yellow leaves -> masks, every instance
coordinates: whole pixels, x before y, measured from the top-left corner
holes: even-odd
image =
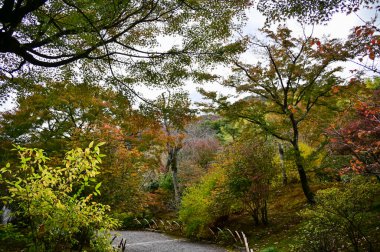
[[[61,201],[58,201],[55,205],[58,209],[63,210],[67,209],[65,208],[67,207],[63,204],[62,203]]]

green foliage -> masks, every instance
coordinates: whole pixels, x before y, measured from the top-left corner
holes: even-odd
[[[211,236],[210,228],[222,227],[232,211],[246,211],[249,215],[253,217],[255,226],[261,223],[267,224],[268,220],[267,215],[267,200],[269,196],[269,191],[270,181],[273,176],[274,171],[272,163],[273,149],[268,143],[256,136],[255,138],[249,133],[246,132],[239,141],[233,143],[218,155],[210,171],[201,179],[200,183],[188,188],[182,199],[182,203],[179,215],[180,220],[184,223],[186,235],[200,238]]]
[[[173,191],[173,180],[171,174],[167,174],[162,174],[159,179],[159,187],[165,190],[169,191]]]
[[[30,149],[16,146],[20,159],[20,166],[15,169],[9,165],[1,169],[1,173],[9,175],[10,179],[1,179],[0,183],[5,183],[9,194],[1,199],[16,206],[15,217],[24,222],[34,250],[43,251],[62,250],[75,247],[80,250],[91,241],[93,245],[105,237],[98,234],[99,229],[105,234],[105,230],[114,228],[118,225],[117,221],[107,216],[110,207],[93,201],[92,197],[100,194],[99,188],[102,183],[96,183],[95,178],[99,173],[99,165],[103,156],[99,148],[102,143],[95,146],[91,143],[87,149],[78,148],[67,152],[63,161],[63,165],[59,167],[51,167],[46,164],[49,158],[45,156],[42,149]],[[92,193],[84,193],[88,191]]]
[[[260,250],[260,252],[278,252],[279,250],[274,247],[268,247],[266,248],[262,249],[264,250]]]
[[[223,216],[228,215],[233,203],[226,192],[225,182],[226,176],[224,169],[215,166],[208,174],[203,177],[200,183],[188,188],[183,196],[181,206],[179,213],[179,219],[184,225],[184,231],[187,236],[200,238],[212,236],[208,228],[212,227],[214,222],[219,218]]]
[[[24,234],[23,235],[17,227],[10,223],[9,223],[5,225],[0,225],[0,244],[2,244],[0,247],[0,251],[3,247],[1,246],[11,247],[20,246],[24,247],[27,243],[28,241]]]
[[[66,1],[52,0],[48,2],[39,0],[31,0],[26,2],[5,1],[0,8],[0,22],[5,32],[0,39],[0,54],[1,62],[0,75],[10,75],[15,71],[24,71],[23,65],[32,65],[46,67],[57,67],[64,66],[75,72],[80,72],[85,78],[98,80],[112,77],[113,82],[119,84],[125,90],[131,91],[131,83],[145,83],[149,85],[179,85],[182,79],[190,76],[196,80],[210,79],[210,75],[200,67],[192,76],[193,69],[188,66],[198,62],[210,62],[214,57],[232,53],[240,46],[221,48],[224,42],[241,25],[233,21],[245,19],[244,9],[251,4],[249,0],[227,1],[209,1],[203,0],[181,1],[131,0],[125,1],[119,0],[110,2],[105,0],[99,1],[78,0],[74,1]],[[181,43],[174,43],[165,48],[160,47],[163,38],[180,38]],[[112,68],[123,66],[127,71],[115,74]],[[77,64],[69,64],[77,61],[81,68],[76,68]],[[50,74],[55,71],[45,71],[46,76]],[[38,67],[33,71],[39,71]]]
[[[365,80],[365,84],[366,88],[373,90],[375,90],[380,89],[380,77],[375,77],[371,79],[369,78]]]
[[[351,250],[358,251],[362,249],[368,251],[374,251],[373,242],[375,238],[373,231],[376,229],[373,217],[370,212],[372,208],[374,197],[379,189],[379,185],[364,180],[363,178],[356,177],[343,188],[330,188],[319,191],[316,196],[317,205],[302,212],[302,214],[307,220],[304,226],[301,230],[300,243],[296,250],[303,251],[336,251],[344,248]]]
[[[217,136],[221,142],[227,143],[233,141],[241,135],[242,128],[238,126],[240,126],[245,123],[242,121],[236,121],[232,122],[227,120],[228,119],[222,118],[224,119],[221,119],[210,122],[210,124],[216,132]]]
[[[77,147],[84,147],[91,141],[95,139],[100,142],[106,142],[101,151],[107,155],[102,160],[102,169],[98,177],[102,182],[102,194],[97,201],[115,208],[123,208],[118,211],[140,211],[143,206],[144,195],[140,187],[144,173],[158,163],[157,152],[157,134],[153,134],[156,123],[153,118],[144,117],[135,109],[131,107],[130,101],[123,93],[108,88],[92,85],[87,82],[79,83],[73,83],[65,81],[48,81],[45,86],[30,86],[25,84],[20,88],[16,102],[18,105],[16,109],[3,113],[0,122],[0,167],[7,162],[17,163],[17,154],[11,151],[12,143],[21,145],[25,147],[42,148],[49,157],[51,165],[59,165],[65,151]],[[6,190],[0,190],[1,195]],[[144,156],[143,152],[150,152]]]
[[[91,251],[96,252],[113,252],[115,251],[113,247],[111,245],[110,247],[111,234],[106,231],[101,231],[96,234],[96,238],[95,239],[91,239],[90,242]]]
[[[334,14],[339,13],[347,13],[355,12],[362,8],[371,8],[371,4],[378,3],[374,0],[361,0],[349,1],[345,0],[323,1],[311,1],[289,0],[282,1],[264,0],[260,0],[258,3],[258,10],[264,14],[268,23],[282,21],[288,18],[296,18],[300,23],[317,24],[324,24],[331,19]]]

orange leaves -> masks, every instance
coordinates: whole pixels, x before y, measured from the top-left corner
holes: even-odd
[[[351,160],[350,163],[351,168],[355,173],[359,174],[364,172],[365,170],[365,166],[363,162],[355,158]]]
[[[356,28],[355,26],[354,32],[357,37],[364,36],[372,36],[375,32],[376,31],[376,27],[372,26],[357,26]]]
[[[355,35],[359,37],[361,35],[362,31],[361,27],[356,27],[355,30]]]
[[[299,109],[297,106],[290,105],[289,104],[288,109],[291,113],[295,114]]]
[[[332,143],[337,143],[340,141],[336,138],[331,138],[330,141]]]
[[[340,89],[340,87],[338,86],[333,86],[332,89],[332,93],[335,94],[339,93]]]

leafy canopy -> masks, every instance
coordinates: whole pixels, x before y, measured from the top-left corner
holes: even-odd
[[[27,70],[29,66],[56,67],[62,66],[75,62],[91,62],[91,67],[87,69],[90,74],[94,74],[94,68],[103,73],[110,67],[109,75],[117,75],[112,67],[129,69],[122,75],[128,75],[129,79],[123,81],[127,83],[133,78],[144,78],[149,83],[154,83],[170,75],[155,75],[160,72],[184,73],[186,66],[195,60],[208,58],[208,53],[215,52],[224,39],[231,35],[232,30],[238,26],[232,22],[233,17],[243,17],[245,7],[250,4],[248,0],[228,1],[182,0],[133,0],[129,1],[117,0],[112,1],[64,0],[4,0],[0,8],[0,74],[8,75],[20,70]],[[172,38],[176,40],[173,46],[164,45],[162,49],[158,49],[163,38]],[[137,75],[131,77],[131,71]],[[140,76],[139,71],[145,71]]]

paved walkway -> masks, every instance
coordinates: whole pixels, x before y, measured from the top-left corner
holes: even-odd
[[[164,234],[152,232],[144,231],[116,231],[111,233],[119,236],[114,240],[113,244],[116,248],[120,243],[121,239],[126,240],[126,252],[226,252],[227,250],[218,246],[209,244],[197,243],[190,242],[189,240],[182,238],[174,238],[170,236]]]

